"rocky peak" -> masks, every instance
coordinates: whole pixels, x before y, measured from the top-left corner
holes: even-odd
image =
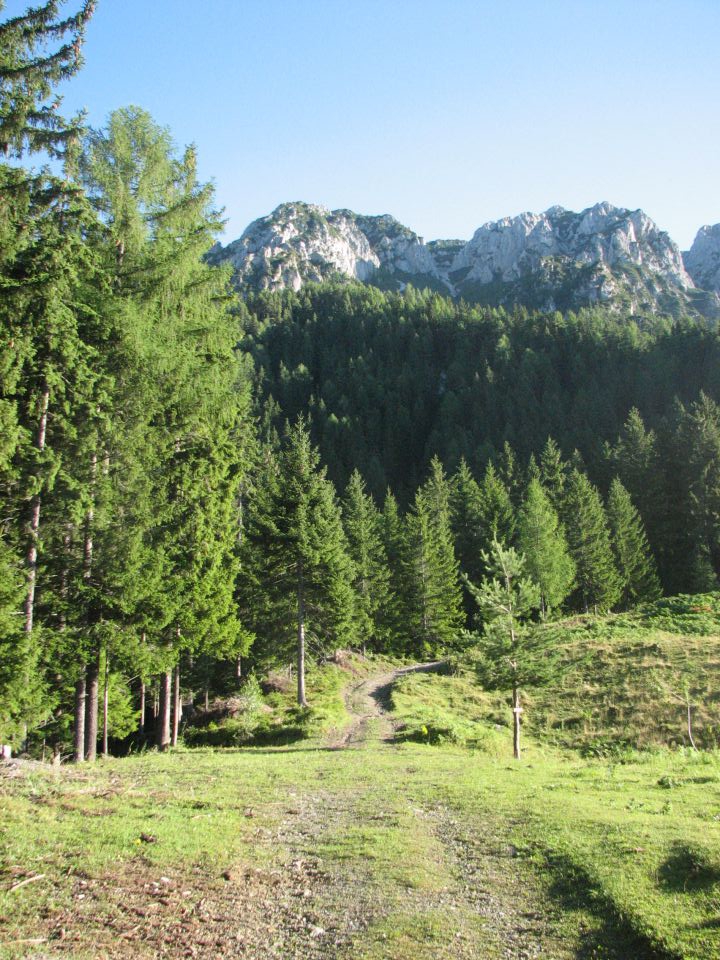
[[[688,307],[695,287],[676,245],[643,211],[620,208],[604,201],[577,213],[555,205],[539,215],[528,212],[483,224],[469,241],[437,240],[427,242],[390,215],[363,216],[346,209],[333,210],[302,202],[282,203],[272,213],[253,222],[238,240],[223,248],[213,248],[211,260],[232,262],[238,283],[259,289],[298,288],[305,282],[341,276],[400,289],[408,282],[481,302],[511,305],[519,302],[538,309],[569,309],[601,301],[631,312],[677,312]],[[703,229],[710,233],[699,247],[700,235],[688,257],[704,264],[701,271],[717,276],[719,262],[711,251],[720,249],[720,227]]]
[[[540,214],[525,213],[483,225],[457,256],[452,269],[466,271],[462,281],[482,284],[500,281],[511,282],[542,269],[547,258],[553,258],[559,265],[622,266],[642,267],[650,273],[663,275],[669,282],[683,290],[691,289],[694,283],[686,272],[677,246],[640,210],[632,211],[604,202],[577,213],[555,206]]]
[[[720,292],[720,224],[703,226],[698,232],[690,250],[683,255],[685,265],[688,272],[697,286],[705,290]]]

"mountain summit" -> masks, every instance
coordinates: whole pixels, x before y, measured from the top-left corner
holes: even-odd
[[[482,225],[469,241],[439,240],[428,242],[390,216],[363,216],[346,209],[334,210],[301,202],[284,203],[269,215],[252,222],[239,239],[224,247],[217,245],[211,255],[213,262],[231,262],[239,285],[259,289],[299,288],[306,282],[345,277],[391,289],[401,289],[408,283],[481,303],[508,306],[519,304],[540,310],[571,309],[601,303],[634,314],[716,311],[719,298],[697,291],[676,244],[641,210],[632,211],[603,202],[577,213],[555,206],[540,214],[525,213]]]

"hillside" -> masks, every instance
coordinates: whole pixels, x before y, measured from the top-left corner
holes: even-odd
[[[217,244],[210,253],[211,263],[231,263],[238,287],[260,290],[300,289],[303,284],[345,277],[397,291],[410,283],[475,303],[550,311],[574,309],[599,304],[633,315],[660,314],[720,315],[720,303],[715,292],[714,281],[705,267],[693,275],[709,285],[699,290],[685,267],[681,253],[671,239],[641,210],[633,211],[604,202],[577,213],[555,206],[540,214],[525,213],[482,225],[469,240],[434,240],[429,243],[389,215],[365,216],[344,209],[331,211],[317,205],[295,202],[281,204],[274,212],[251,223],[240,238],[223,247]],[[701,261],[697,251],[692,262]]]

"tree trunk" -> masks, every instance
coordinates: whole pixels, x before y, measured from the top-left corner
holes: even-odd
[[[302,568],[299,573],[297,592],[297,636],[298,640],[297,653],[297,696],[298,704],[303,707],[307,706],[305,687],[305,617],[304,594],[304,584]]]
[[[24,629],[27,634],[32,633],[34,618],[34,607],[36,586],[41,502],[40,492],[37,492],[32,501],[30,521],[30,544],[28,549],[26,562],[27,568],[27,589],[24,614]],[[49,390],[46,389],[42,396],[40,419],[36,446],[40,454],[45,450],[49,401]]]
[[[520,717],[522,710],[520,703],[520,694],[516,683],[513,683],[512,699],[513,717],[513,753],[515,760],[521,759],[520,738]]]
[[[109,658],[106,651],[103,698],[103,726],[102,749],[102,753],[104,757],[108,757],[108,735],[109,701]]]
[[[85,738],[85,760],[90,761],[96,760],[98,731],[99,668],[99,658],[89,665],[87,670],[86,693]]]
[[[170,743],[170,717],[171,695],[171,671],[165,671],[160,677],[160,691],[158,716],[156,722],[156,745],[160,751],[165,751],[168,747]]]
[[[82,671],[82,675],[75,685],[74,737],[74,752],[73,757],[75,762],[82,762],[85,758],[85,723],[86,701],[86,680],[85,673],[86,669],[83,665]]]
[[[171,746],[176,748],[178,741],[178,736],[181,713],[180,682],[180,670],[179,664],[175,666],[174,675],[173,701],[172,724]]]
[[[238,655],[236,663],[236,679],[241,679],[243,674],[242,673],[242,656]]]
[[[145,731],[146,692],[145,682],[141,678],[140,685],[140,695],[139,728],[139,734],[143,735]]]

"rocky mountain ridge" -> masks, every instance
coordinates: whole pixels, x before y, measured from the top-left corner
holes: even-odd
[[[425,241],[390,215],[364,216],[345,209],[334,210],[294,201],[251,223],[240,238],[225,247],[216,245],[210,255],[213,262],[231,262],[238,286],[256,289],[299,289],[305,282],[344,277],[398,290],[408,283],[477,302],[507,306],[518,304],[540,310],[569,309],[600,303],[633,314],[656,313],[720,313],[720,298],[711,291],[720,291],[720,226],[703,228],[687,257],[688,270],[678,247],[641,209],[632,211],[603,201],[578,213],[556,206],[540,214],[525,213],[482,225],[469,240]]]
[[[720,224],[704,226],[699,230],[691,249],[683,254],[683,259],[687,270],[697,287],[707,290],[720,293]]]

